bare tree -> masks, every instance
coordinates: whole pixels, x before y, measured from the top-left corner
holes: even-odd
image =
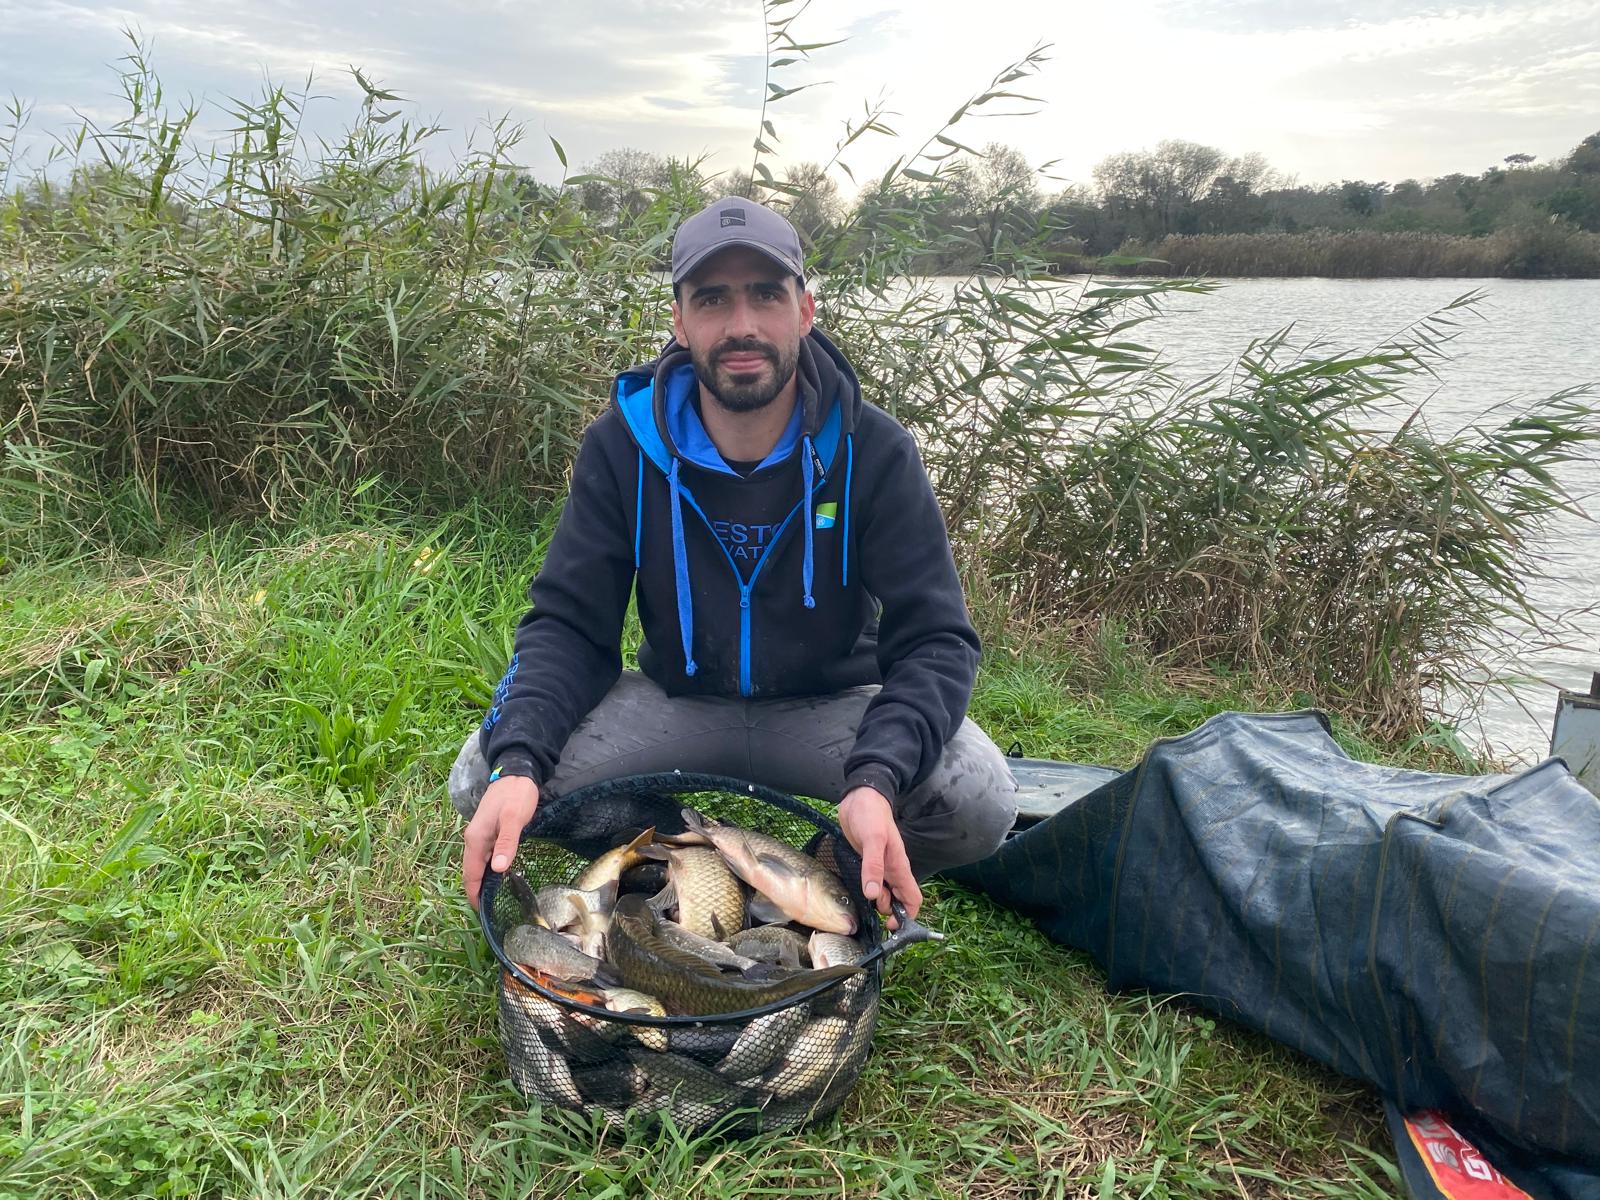
[[[653,195],[670,186],[673,171],[669,159],[631,146],[604,152],[584,169],[584,174],[597,176],[581,185],[580,197],[583,207],[606,224],[619,224],[637,217],[649,207]]]
[[[808,242],[814,242],[828,228],[837,224],[844,212],[836,182],[827,174],[821,165],[814,162],[805,162],[792,167],[785,176],[783,189],[789,196],[787,216]]]
[[[1156,233],[1163,236],[1176,229],[1180,215],[1208,193],[1214,182],[1230,167],[1265,176],[1266,163],[1256,155],[1230,161],[1219,149],[1178,139],[1167,139],[1159,143],[1154,151],[1125,152],[1108,157],[1094,169],[1094,176],[1108,207],[1122,215],[1142,215],[1154,223]]]

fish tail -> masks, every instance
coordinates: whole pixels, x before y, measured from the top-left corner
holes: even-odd
[[[651,845],[655,838],[656,832],[655,827],[653,826],[645,829],[627,844],[626,849],[630,851],[640,852],[643,847]]]
[[[509,870],[503,875],[506,884],[525,915],[530,916],[538,911],[534,891],[523,875],[514,870]]]
[[[808,971],[794,977],[776,982],[759,994],[759,998],[752,996],[753,1005],[772,1003],[800,993],[822,983],[841,980],[860,973],[862,968],[853,965],[841,964],[818,971]]]

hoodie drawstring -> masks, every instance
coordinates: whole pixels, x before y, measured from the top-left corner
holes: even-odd
[[[683,531],[682,505],[679,478],[679,460],[673,457],[668,477],[671,502],[671,518],[678,615],[687,676],[695,675],[698,667],[692,656],[693,626],[692,598],[690,593],[689,575]]]
[[[851,479],[853,467],[853,434],[846,434],[846,470],[844,488],[841,552],[841,566],[842,570],[841,587],[848,587],[848,564],[850,548],[849,536]]]
[[[642,448],[638,454],[635,524],[634,555],[635,572],[639,571],[641,564],[642,510],[644,483],[644,458]]]
[[[804,606],[808,609],[815,608],[815,600],[812,594],[813,572],[813,515],[812,506],[813,484],[813,449],[811,437],[807,435],[802,438],[802,468],[804,499],[804,527],[803,595]]]

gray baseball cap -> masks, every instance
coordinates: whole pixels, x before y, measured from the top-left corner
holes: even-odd
[[[674,238],[672,260],[672,283],[679,283],[710,255],[731,246],[744,246],[761,252],[792,274],[803,277],[803,254],[798,234],[789,221],[775,211],[744,197],[729,196],[718,200],[683,221]]]

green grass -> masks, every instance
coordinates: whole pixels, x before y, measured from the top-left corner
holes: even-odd
[[[1376,1098],[1268,1041],[1159,996],[1110,996],[1087,957],[1051,944],[1022,919],[954,886],[934,886],[929,916],[950,941],[907,952],[887,978],[875,1055],[840,1118],[804,1135],[733,1143],[658,1129],[609,1129],[526,1104],[509,1086],[493,1027],[495,972],[458,886],[458,824],[443,795],[444,772],[498,670],[546,525],[489,504],[425,524],[364,497],[367,508],[274,531],[244,526],[178,532],[135,553],[58,547],[0,567],[0,1196],[1069,1196],[1392,1196],[1397,1194]],[[999,741],[1090,762],[1129,763],[1152,738],[1183,732],[1221,708],[1280,703],[1239,683],[1193,675],[1179,687],[1109,635],[1049,654],[991,654],[973,712]]]

